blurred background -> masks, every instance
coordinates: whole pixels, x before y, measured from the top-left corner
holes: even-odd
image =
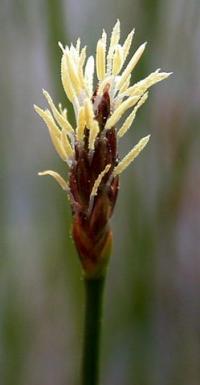
[[[117,18],[121,19],[122,39],[135,26],[136,32],[132,53],[138,45],[147,40],[149,45],[133,76],[133,82],[147,75],[158,67],[174,73],[168,80],[151,89],[149,101],[139,112],[134,125],[120,144],[120,155],[125,154],[142,135],[152,134],[150,143],[141,156],[122,176],[120,194],[112,223],[114,235],[114,248],[107,279],[103,325],[101,365],[101,385],[200,385],[200,218],[199,127],[200,111],[199,107],[200,97],[200,0],[76,0],[49,0],[43,1],[1,0],[0,5],[0,184],[0,385],[78,385],[81,353],[84,295],[79,263],[70,235],[71,216],[66,196],[51,178],[38,178],[37,171],[47,169],[57,170],[64,176],[67,171],[52,147],[46,127],[33,111],[33,103],[45,107],[42,88],[47,89],[56,102],[67,103],[60,81],[60,64],[61,52],[57,45],[58,40],[68,44],[80,36],[83,44],[88,44],[88,54],[92,54],[103,27],[110,33]]]

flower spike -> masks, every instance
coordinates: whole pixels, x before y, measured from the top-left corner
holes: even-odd
[[[43,90],[44,96],[51,110],[44,110],[34,105],[35,110],[47,126],[53,144],[60,158],[69,164],[69,182],[66,182],[57,172],[49,170],[39,173],[39,175],[51,175],[67,193],[71,204],[73,219],[73,228],[72,233],[80,258],[81,263],[86,277],[92,278],[103,275],[111,249],[112,235],[109,224],[116,202],[119,188],[119,176],[141,152],[148,143],[150,135],[141,139],[123,159],[119,162],[118,149],[118,139],[124,136],[133,124],[138,110],[147,100],[150,87],[167,78],[171,73],[162,72],[158,69],[143,79],[131,85],[131,76],[145,49],[146,43],[142,44],[133,55],[125,67],[125,63],[128,57],[134,34],[134,29],[130,32],[122,45],[120,41],[120,22],[117,20],[108,43],[107,35],[104,29],[96,47],[96,57],[90,56],[87,60],[86,53],[86,47],[81,48],[81,39],[77,39],[76,43],[64,47],[60,42],[59,45],[62,51],[61,68],[61,81],[67,97],[72,104],[75,112],[76,123],[74,128],[67,118],[67,110],[63,109],[61,105],[57,108],[48,92]],[[98,84],[93,88],[95,68]],[[119,128],[118,124],[125,114],[127,115]]]

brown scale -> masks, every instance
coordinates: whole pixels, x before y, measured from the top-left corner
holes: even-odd
[[[96,102],[97,95],[94,93],[92,101],[96,108],[95,117],[99,124],[100,132],[96,139],[94,151],[92,154],[88,149],[88,142],[89,130],[85,128],[84,145],[77,143],[75,147],[75,161],[71,168],[69,182],[72,196],[73,226],[73,236],[84,270],[93,274],[103,262],[105,249],[109,243],[111,245],[112,236],[109,225],[109,220],[111,216],[116,202],[119,186],[119,177],[112,178],[111,174],[118,161],[117,149],[116,132],[114,128],[106,131],[104,130],[106,122],[110,114],[110,106],[109,87],[106,85],[103,95],[98,104]],[[94,183],[107,164],[111,164],[111,168],[102,180],[97,193],[92,202],[90,196]]]

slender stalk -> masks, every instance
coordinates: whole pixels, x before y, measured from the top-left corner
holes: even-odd
[[[104,279],[103,277],[95,279],[85,279],[85,294],[86,298],[85,319],[84,331],[82,371],[82,385],[98,385],[99,369],[99,347],[101,328],[102,306],[103,293],[104,283]]]

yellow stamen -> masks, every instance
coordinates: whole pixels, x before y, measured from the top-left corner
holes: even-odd
[[[84,89],[85,87],[85,79],[83,73],[83,68],[86,58],[86,47],[85,47],[81,50],[80,59],[79,57],[78,73],[79,78],[81,87],[82,88]]]
[[[62,105],[63,104],[59,103],[58,106],[60,113],[67,121],[67,110],[65,107],[63,110]]]
[[[136,116],[136,114],[139,108],[144,104],[148,97],[148,93],[145,93],[141,99],[140,99],[138,103],[135,107],[133,111],[127,118],[118,132],[118,137],[121,138],[128,130],[132,124]]]
[[[90,125],[89,138],[89,142],[88,147],[90,150],[94,150],[94,146],[96,138],[99,132],[99,125],[97,121],[95,120],[94,119],[92,125]]]
[[[62,188],[65,191],[69,191],[69,186],[67,182],[56,172],[51,170],[46,170],[48,171],[39,172],[38,175],[40,176],[44,176],[48,175],[53,177],[58,183]]]
[[[107,35],[104,29],[103,28],[102,37],[102,41],[106,49],[107,38]]]
[[[75,98],[75,93],[72,85],[71,80],[69,76],[69,73],[67,65],[66,57],[66,53],[64,51],[61,61],[61,78],[63,86],[64,89],[69,100],[73,103],[73,102]]]
[[[97,44],[96,57],[96,66],[97,76],[99,80],[103,80],[105,76],[105,43],[100,39]]]
[[[133,107],[131,114],[127,116],[117,134],[119,139],[126,133],[133,123],[138,110],[148,98],[148,89],[153,85],[167,78],[171,73],[160,72],[156,70],[144,79],[130,87],[131,74],[145,50],[146,43],[142,44],[136,51],[128,63],[127,67],[123,70],[121,75],[119,75],[130,50],[134,34],[134,29],[129,34],[122,45],[120,42],[120,23],[118,19],[110,36],[110,43],[107,50],[107,33],[103,30],[100,40],[97,42],[96,53],[96,67],[97,77],[99,81],[95,90],[93,90],[93,85],[94,69],[95,65],[93,56],[89,57],[85,66],[86,56],[86,47],[81,49],[81,42],[79,38],[75,45],[65,46],[59,43],[62,52],[61,69],[61,76],[63,87],[68,98],[73,105],[75,111],[76,125],[75,131],[67,119],[67,109],[62,109],[62,105],[56,106],[47,91],[43,91],[51,110],[43,110],[35,105],[36,111],[44,121],[48,128],[52,142],[58,154],[71,167],[75,152],[74,147],[74,141],[77,145],[81,145],[81,142],[88,143],[88,157],[93,156],[95,149],[95,145],[99,139],[104,140],[105,133],[99,136],[99,124],[95,117],[99,111],[106,114],[106,109],[103,104],[106,103],[105,91],[108,90],[110,98],[110,116],[107,120],[104,130],[107,130],[115,126],[124,115],[129,108]],[[113,170],[114,165],[107,165],[97,178],[92,189],[88,212],[91,212],[99,186],[100,186],[105,174],[112,168],[111,178],[121,173],[139,154],[146,145],[150,136],[143,138],[138,143]],[[67,191],[68,185],[61,176],[53,171],[47,170],[39,175],[52,175],[62,187]],[[87,140],[84,141],[85,132],[87,132]]]
[[[130,84],[131,78],[131,74],[129,74],[129,75],[126,80],[126,82],[125,80],[120,90],[120,93],[125,93],[125,92],[128,88]]]
[[[93,92],[93,86],[94,68],[94,57],[92,56],[90,56],[87,61],[85,68],[85,80],[88,93],[88,94],[91,99]]]
[[[60,139],[61,137],[61,132],[57,125],[55,123],[49,110],[48,109],[44,110],[39,107],[36,105],[34,105],[34,108],[37,113],[44,121],[47,125],[47,126],[51,124],[52,125],[51,130],[53,130],[54,135]],[[51,123],[53,122],[54,124]]]
[[[87,128],[89,129],[92,125],[94,119],[94,115],[92,103],[88,97],[85,101],[85,117]]]
[[[118,89],[120,90],[130,73],[131,73],[138,62],[144,51],[146,46],[146,42],[139,47],[135,53],[132,58],[123,72],[120,80],[118,85]]]
[[[135,29],[133,29],[129,34],[126,39],[123,45],[124,53],[124,61],[125,61],[129,53],[132,42],[133,37],[135,32]]]
[[[99,126],[96,120],[94,120],[94,116],[93,107],[91,102],[90,99],[86,99],[85,106],[85,118],[86,126],[89,130],[89,141],[88,148],[93,151],[96,138],[99,132]]]
[[[157,72],[160,70],[158,70],[152,73],[144,79],[138,82],[134,85],[133,86],[128,88],[124,93],[124,95],[131,96],[142,94],[148,90],[146,89],[148,89],[155,84],[165,79],[171,75],[173,73]]]
[[[150,136],[151,135],[148,135],[140,140],[134,147],[122,160],[114,169],[113,174],[114,177],[122,173],[136,157],[137,157],[147,144],[149,140]]]
[[[65,49],[62,43],[61,43],[59,40],[58,45],[60,48],[63,54],[65,53]]]
[[[84,131],[86,126],[85,113],[85,108],[82,106],[79,111],[77,124],[76,135],[77,141],[82,142],[84,138]]]
[[[95,197],[93,196],[97,195],[98,189],[100,185],[103,178],[106,174],[110,170],[111,164],[107,164],[109,165],[106,165],[105,169],[99,174],[94,184],[91,192],[90,197]]]
[[[63,115],[64,114],[59,113],[59,112],[55,106],[52,99],[48,93],[47,91],[43,90],[43,93],[48,102],[50,106],[55,119],[60,126],[62,128],[63,128],[70,134],[74,133],[74,131],[71,125],[68,121]]]
[[[79,63],[81,67],[83,67],[85,63],[86,57],[86,48],[88,47],[84,46],[86,47],[83,47],[80,54]]]
[[[115,126],[115,124],[119,121],[122,116],[128,109],[136,104],[139,98],[138,96],[134,96],[129,98],[120,104],[107,121],[105,128],[108,129]]]
[[[119,42],[120,36],[120,22],[118,19],[114,27],[111,35],[110,44],[107,57],[107,75],[109,76],[112,72],[112,67],[113,53],[116,46]]]
[[[35,110],[45,122],[49,130],[49,133],[53,144],[59,156],[65,161],[67,160],[67,154],[64,148],[63,147],[61,140],[61,133],[54,120],[50,112],[50,111],[47,110],[45,111],[34,105]]]
[[[82,87],[81,86],[81,82],[79,74],[78,74],[76,69],[75,64],[72,58],[72,55],[70,55],[70,51],[68,50],[67,49],[66,54],[67,70],[68,68],[70,78],[74,88],[78,95],[80,92]]]
[[[112,74],[116,76],[120,71],[122,67],[124,59],[124,55],[122,46],[121,45],[117,45],[117,46],[114,53],[113,59]]]
[[[109,51],[111,51],[112,48],[119,43],[120,35],[120,22],[118,19],[113,29],[111,36]]]
[[[61,135],[61,141],[66,154],[67,154],[67,158],[72,158],[74,155],[74,151],[71,146],[68,138],[66,134],[66,132],[63,128],[62,130]]]

